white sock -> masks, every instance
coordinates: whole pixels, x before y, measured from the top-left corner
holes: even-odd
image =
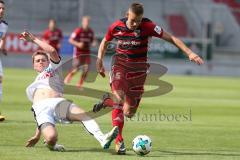
[[[97,124],[95,120],[91,119],[90,120],[82,121],[83,124],[86,130],[91,134],[101,143],[102,143],[104,136],[104,135],[100,129],[98,124]]]

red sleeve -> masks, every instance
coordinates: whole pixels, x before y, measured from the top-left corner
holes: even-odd
[[[81,31],[78,27],[77,29],[74,30],[74,32],[72,32],[71,37],[73,39],[77,38],[77,37]]]
[[[148,23],[148,27],[150,34],[150,36],[161,38],[163,34],[163,29],[159,26],[153,23],[154,22],[150,22]]]
[[[108,29],[106,34],[105,37],[106,41],[110,41],[114,38],[112,33],[115,26],[115,23],[113,23]]]

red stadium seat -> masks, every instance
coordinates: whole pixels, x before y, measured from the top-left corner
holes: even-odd
[[[213,0],[217,3],[223,3],[230,7],[232,9],[237,9],[238,11],[239,12],[233,11],[233,14],[240,25],[240,1],[238,0]]]
[[[168,15],[167,18],[170,28],[172,31],[174,35],[181,37],[187,37],[189,34],[188,29],[188,25],[186,20],[184,16],[180,15]]]

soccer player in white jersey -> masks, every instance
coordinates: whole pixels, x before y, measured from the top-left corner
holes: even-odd
[[[42,49],[34,53],[32,57],[33,63],[33,68],[39,73],[35,80],[26,90],[29,100],[33,102],[32,109],[34,113],[35,119],[37,123],[36,134],[28,140],[26,146],[31,147],[35,145],[39,141],[41,133],[45,140],[46,145],[50,150],[57,151],[62,151],[66,149],[61,145],[57,144],[57,132],[54,124],[58,121],[78,121],[82,123],[89,133],[93,135],[99,142],[104,149],[108,149],[111,143],[116,137],[118,133],[118,127],[114,127],[111,131],[106,134],[102,133],[97,123],[91,117],[86,114],[86,112],[75,104],[72,103],[62,97],[63,93],[63,79],[61,76],[61,64],[60,66],[61,59],[55,49],[51,46],[45,42],[37,38],[30,33],[26,31],[21,34],[21,39],[26,41],[35,43]]]
[[[6,33],[8,28],[8,24],[3,20],[5,10],[5,6],[4,1],[0,0],[0,54],[8,55],[7,54],[5,47],[5,41]],[[3,70],[1,61],[1,57],[0,60],[0,102],[2,98],[2,88],[3,74]],[[0,121],[4,121],[5,119],[5,118],[2,114],[1,116],[1,111],[0,113]]]

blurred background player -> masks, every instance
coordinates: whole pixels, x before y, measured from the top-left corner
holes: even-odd
[[[142,4],[138,3],[134,3],[130,5],[127,13],[127,17],[116,21],[109,28],[99,47],[97,64],[97,71],[105,78],[105,70],[103,64],[103,59],[109,42],[115,38],[117,41],[117,46],[112,67],[111,66],[110,83],[111,89],[114,97],[111,97],[107,94],[103,96],[103,101],[94,106],[93,111],[96,112],[105,107],[112,107],[112,124],[119,127],[119,133],[116,139],[116,145],[115,149],[118,154],[125,154],[126,150],[123,139],[122,132],[124,124],[124,115],[129,118],[133,117],[139,105],[144,89],[144,85],[149,65],[147,61],[148,46],[149,38],[154,37],[160,38],[173,44],[185,53],[189,60],[199,64],[203,64],[203,60],[196,54],[192,51],[179,39],[165,31],[149,19],[144,17],[143,16],[144,9]]]
[[[58,53],[60,54],[61,43],[63,38],[63,35],[61,29],[58,28],[55,20],[53,19],[51,19],[49,20],[48,29],[45,30],[42,37],[44,41],[45,41],[57,50]]]
[[[7,52],[5,48],[5,43],[6,33],[8,28],[8,24],[3,20],[5,9],[5,5],[3,1],[0,1],[0,53],[6,55],[7,55]],[[0,102],[2,98],[2,89],[3,73],[3,69],[1,61],[1,58],[0,61]],[[4,121],[5,119],[5,118],[2,114],[1,116],[1,111],[0,113],[0,121]]]
[[[89,69],[89,65],[91,60],[90,53],[90,47],[92,46],[96,46],[96,41],[94,35],[94,31],[91,29],[89,24],[90,18],[89,16],[84,16],[82,19],[82,23],[81,27],[76,28],[72,34],[71,35],[69,41],[74,47],[73,58],[73,67],[68,74],[65,79],[64,82],[66,84],[70,83],[71,80],[74,75],[79,71],[80,67],[82,67],[82,72],[80,80],[78,81],[76,86],[79,88],[81,88],[86,77]]]

